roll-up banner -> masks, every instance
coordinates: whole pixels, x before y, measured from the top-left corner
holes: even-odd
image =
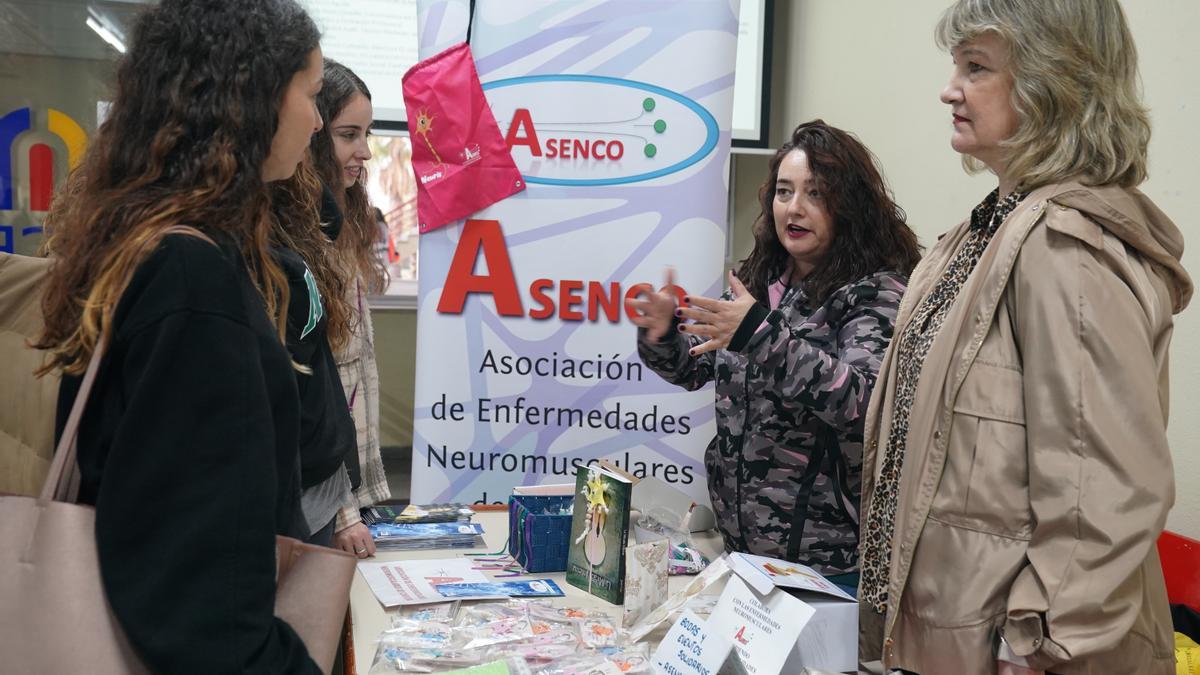
[[[486,98],[528,189],[460,221],[421,236],[412,501],[503,502],[515,485],[573,481],[577,466],[605,458],[636,475],[657,477],[707,504],[702,452],[715,433],[712,386],[690,393],[665,382],[641,363],[624,301],[645,287],[662,288],[666,266],[675,268],[676,293],[720,294],[726,237],[727,185],[739,0],[612,0],[569,2],[477,0],[469,40]],[[469,13],[465,0],[430,0],[417,3],[422,59],[465,38]],[[415,142],[437,143],[437,118]],[[472,148],[446,148],[441,156],[471,157]]]

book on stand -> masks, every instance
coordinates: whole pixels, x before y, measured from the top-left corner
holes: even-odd
[[[576,478],[576,486],[566,572],[567,582],[613,604],[622,604],[624,600],[626,553],[630,523],[630,508],[633,480],[622,472],[604,466],[593,464],[578,467]]]

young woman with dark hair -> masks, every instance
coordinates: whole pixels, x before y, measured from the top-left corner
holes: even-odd
[[[315,167],[340,212],[340,227],[334,237],[337,257],[346,277],[344,300],[349,312],[347,339],[335,347],[339,375],[357,435],[357,464],[362,479],[337,513],[333,544],[362,558],[375,554],[375,545],[360,516],[360,510],[391,497],[381,457],[379,437],[379,389],[368,295],[382,292],[386,284],[385,268],[377,250],[381,233],[364,185],[366,177],[364,163],[372,157],[368,141],[373,115],[370,91],[362,80],[342,64],[326,58],[324,86],[316,101],[327,126],[312,138],[312,156]]]
[[[663,292],[646,294],[628,304],[639,311],[639,352],[648,366],[672,383],[692,390],[716,380],[717,433],[705,456],[710,495],[726,548],[802,562],[848,587],[857,584],[858,508],[861,481],[863,417],[909,274],[919,258],[920,248],[899,207],[892,200],[868,150],[852,136],[819,120],[799,126],[769,162],[769,177],[760,190],[762,211],[754,226],[755,248],[730,278],[731,289],[720,300],[691,296],[686,307],[677,307],[673,295]]]
[[[292,0],[166,0],[140,17],[118,71],[113,106],[49,215],[47,252],[55,257],[44,300],[45,328],[37,346],[47,350],[47,369],[61,370],[60,429],[90,359],[103,358],[79,434],[80,501],[94,505],[100,573],[113,613],[145,663],[156,673],[241,673],[320,672],[292,628],[274,616],[277,534],[298,535],[298,401],[292,360],[283,344],[289,293],[285,277],[269,251],[273,221],[268,184],[289,178],[305,155],[311,135],[323,125],[313,102],[323,79],[319,34],[309,16]]]

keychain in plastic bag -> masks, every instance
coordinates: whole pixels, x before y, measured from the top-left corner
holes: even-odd
[[[427,622],[432,621],[448,623],[453,623],[457,617],[461,602],[457,600],[451,602],[408,606],[401,609],[400,613],[392,618],[393,627],[399,627],[408,622]]]
[[[496,619],[492,621],[462,626],[460,629],[466,642],[462,648],[469,650],[496,644],[531,639],[533,635],[532,624],[527,616],[521,616]]]
[[[590,648],[607,647],[619,644],[620,636],[618,626],[613,620],[606,618],[590,618],[580,620],[580,631],[584,645]]]

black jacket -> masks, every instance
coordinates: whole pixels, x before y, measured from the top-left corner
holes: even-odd
[[[338,373],[336,362],[327,338],[327,321],[323,300],[319,294],[314,276],[299,254],[289,249],[275,248],[271,251],[287,276],[290,294],[286,335],[288,349],[296,363],[309,369],[309,373],[296,372],[301,408],[300,458],[302,488],[308,488],[320,484],[345,464],[354,488],[361,484],[355,427]]]
[[[281,345],[239,254],[231,245],[220,249],[198,238],[171,234],[139,267],[116,309],[114,338],[101,366],[81,428],[77,454],[82,476],[81,501],[96,506],[96,539],[103,583],[114,613],[151,670],[171,674],[319,672],[292,627],[274,617],[276,534],[300,535],[298,444],[300,414],[295,377],[287,350]],[[59,394],[60,430],[79,385],[79,377],[66,377]]]

